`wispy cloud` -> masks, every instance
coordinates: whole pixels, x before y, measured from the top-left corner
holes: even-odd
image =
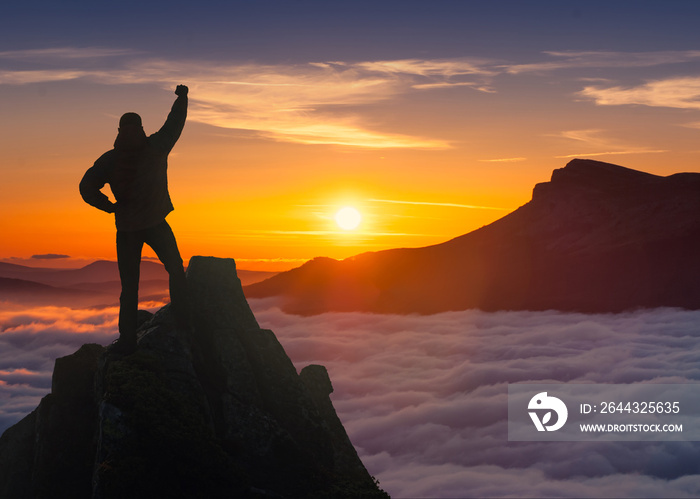
[[[598,145],[609,142],[608,140],[600,137],[600,134],[605,132],[601,129],[582,129],[578,130],[571,130],[563,131],[555,135],[564,138],[587,143],[589,144]]]
[[[381,123],[368,106],[415,92],[426,92],[448,88],[485,93],[495,93],[499,76],[504,74],[541,73],[565,69],[648,67],[700,60],[700,51],[620,52],[544,52],[547,60],[521,64],[481,58],[409,59],[350,62],[332,61],[303,64],[238,64],[225,61],[179,60],[156,59],[145,54],[119,49],[66,47],[0,52],[0,85],[23,85],[42,82],[84,80],[106,85],[147,84],[170,88],[174,82],[187,82],[192,90],[190,119],[222,128],[252,131],[262,137],[287,142],[369,148],[447,149],[453,145],[441,137],[404,134]],[[577,96],[592,100],[600,105],[638,104],[642,105],[700,109],[700,78],[688,77],[660,80],[636,86],[624,87],[604,83],[588,84]]]
[[[470,63],[462,61],[409,61],[354,63],[333,62],[290,65],[236,64],[208,61],[173,61],[143,58],[136,53],[115,63],[114,56],[127,55],[125,51],[66,49],[5,52],[5,59],[21,59],[38,67],[29,70],[0,69],[0,84],[14,85],[82,79],[104,84],[152,84],[171,87],[173,81],[187,81],[192,90],[190,119],[223,128],[250,130],[270,139],[308,144],[324,144],[371,148],[404,148],[443,149],[451,147],[448,142],[439,138],[413,136],[379,129],[365,113],[350,110],[350,106],[366,105],[386,100],[415,89],[415,85],[467,84],[450,78],[486,73]],[[54,54],[63,68],[57,69],[55,60],[49,69],[44,59]],[[92,58],[93,63],[89,68],[79,61]],[[94,58],[103,58],[103,65],[98,63]]]
[[[554,157],[563,159],[579,157],[593,157],[611,155],[646,154],[651,153],[659,153],[668,152],[664,150],[654,149],[644,146],[636,146],[611,138],[606,135],[608,132],[601,129],[586,129],[584,130],[574,130],[564,131],[555,136],[587,144],[594,151],[582,152],[578,152],[573,154],[559,155]]]
[[[513,158],[509,158],[487,159],[478,160],[481,162],[489,162],[500,163],[517,162],[526,161],[527,159],[528,158],[520,157],[514,157]]]
[[[576,153],[572,154],[555,156],[555,158],[566,159],[570,158],[591,157],[614,155],[644,154],[653,153],[660,153],[669,152],[666,150],[655,150],[640,148],[642,149],[636,149],[624,151],[612,151],[589,153]]]
[[[464,204],[435,202],[419,201],[393,200],[381,199],[368,199],[368,201],[372,202],[396,204],[413,205],[429,206],[472,209],[489,210],[507,210],[507,208],[492,207],[488,206]]]
[[[132,50],[122,49],[91,47],[50,47],[48,48],[0,51],[0,85],[22,85],[36,83],[74,80],[82,78],[91,78],[104,73],[108,64],[115,64],[115,59],[122,62],[138,54]],[[118,61],[118,67],[122,67]]]
[[[467,82],[457,82],[453,83],[449,82],[441,82],[439,83],[434,83],[418,84],[412,85],[412,88],[420,90],[442,89],[447,88],[469,87],[484,93],[496,93],[496,91],[493,87],[485,85],[479,83]]]
[[[588,86],[578,93],[581,97],[591,99],[598,105],[610,106],[623,105],[641,105],[653,107],[662,107],[700,110],[700,77],[677,77],[647,82],[641,85],[627,87],[617,86]]]
[[[457,59],[439,59],[435,60],[417,59],[412,59],[377,61],[363,62],[354,64],[355,67],[373,72],[387,74],[394,73],[415,76],[436,77],[440,78],[470,75],[479,75],[494,76],[501,71],[493,69],[493,61],[485,59],[473,59],[459,58]]]
[[[44,260],[70,259],[69,255],[48,253],[50,254],[42,254],[32,255],[31,259]]]
[[[692,62],[700,60],[700,51],[694,50],[687,51],[624,52],[614,51],[547,51],[543,53],[552,60],[531,63],[503,65],[502,67],[507,73],[516,74],[530,72],[545,72],[564,69],[602,68],[618,68],[645,67]]]
[[[286,236],[330,236],[334,237],[341,236],[351,236],[355,238],[393,237],[434,237],[434,234],[407,233],[399,232],[383,232],[359,230],[350,231],[340,230],[268,230],[254,231],[248,234],[248,237],[262,237],[267,235]]]
[[[133,55],[137,53],[130,49],[104,48],[96,47],[51,47],[47,48],[18,50],[0,51],[0,59],[10,59],[27,61],[30,60],[42,61],[46,62],[51,61],[55,62],[56,59],[73,59],[73,60],[102,58]]]
[[[310,259],[298,258],[236,258],[235,260],[236,262],[251,263],[302,263],[307,261]]]
[[[458,58],[456,59],[440,59],[436,60],[410,59],[386,61],[363,62],[353,65],[360,70],[385,75],[390,75],[394,78],[402,78],[410,84],[410,88],[417,90],[427,90],[466,87],[482,92],[489,93],[497,92],[491,84],[492,79],[502,71],[496,68],[492,60],[473,58]]]
[[[381,65],[370,70],[361,64],[330,63],[281,66],[263,66],[253,65],[217,68],[213,74],[210,66],[189,69],[185,71],[198,75],[193,78],[196,98],[192,114],[193,119],[225,128],[254,130],[263,135],[274,139],[309,144],[327,144],[373,148],[407,148],[440,149],[449,148],[450,144],[442,139],[411,136],[370,127],[366,116],[347,110],[351,106],[364,105],[390,99],[408,91],[414,83],[403,74],[399,75]],[[379,72],[378,68],[385,68],[385,72]]]
[[[251,65],[212,69],[212,66],[185,66],[180,72],[193,74],[188,81],[192,81],[194,104],[191,115],[192,119],[225,128],[253,130],[263,135],[274,139],[309,144],[326,144],[378,148],[446,148],[450,145],[442,140],[417,137],[370,129],[362,115],[341,109],[346,106],[369,104],[388,99],[405,90],[397,80],[359,73],[353,68],[335,64],[329,65],[268,66]]]
[[[0,85],[22,85],[35,83],[73,80],[89,76],[91,73],[85,71],[71,70],[26,70],[10,71],[0,71]]]

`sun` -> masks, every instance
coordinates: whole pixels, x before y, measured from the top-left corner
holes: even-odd
[[[362,221],[362,214],[355,208],[350,206],[346,206],[337,211],[334,217],[337,224],[341,229],[349,231],[357,229]]]

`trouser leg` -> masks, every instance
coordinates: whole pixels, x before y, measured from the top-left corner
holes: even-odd
[[[164,221],[148,231],[148,235],[145,242],[152,248],[164,266],[169,275],[169,286],[171,303],[178,328],[190,328],[189,304],[187,283],[182,260],[174,234],[168,223]]]
[[[138,303],[138,293],[140,273],[140,265],[143,242],[142,233],[134,232],[117,231],[117,251],[118,263],[121,285],[119,324],[120,339],[135,342],[136,338]]]

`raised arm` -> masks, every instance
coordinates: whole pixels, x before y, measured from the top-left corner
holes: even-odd
[[[187,114],[188,100],[188,87],[184,85],[178,85],[174,93],[178,96],[174,103],[168,116],[162,128],[152,136],[156,139],[160,146],[168,151],[172,149],[180,136],[185,124]]]

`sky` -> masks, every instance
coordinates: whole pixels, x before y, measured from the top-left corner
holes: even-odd
[[[189,121],[169,160],[169,180],[175,211],[168,216],[185,259],[197,254],[236,258],[238,269],[285,270],[317,256],[344,258],[367,251],[437,244],[490,223],[529,201],[533,187],[575,157],[597,159],[661,175],[700,170],[700,1],[443,1],[120,1],[22,1],[0,6],[0,261],[39,266],[79,266],[97,259],[115,259],[113,218],[83,203],[77,188],[82,175],[114,142],[119,116],[132,110],[142,115],[147,134],[158,130],[168,113],[177,83],[190,86]],[[272,301],[251,301],[260,325],[273,330],[298,368],[314,362],[326,365],[335,388],[332,400],[366,467],[394,497],[501,497],[505,496],[638,497],[698,497],[700,449],[697,443],[507,443],[504,409],[508,382],[559,380],[601,383],[698,382],[698,312],[658,310],[612,315],[585,315],[550,312],[455,312],[426,316],[382,316],[348,313],[301,318],[282,313]],[[116,337],[117,309],[19,305],[0,303],[0,432],[34,409],[50,388],[54,360],[90,342],[106,345]],[[348,205],[362,215],[357,229],[341,229],[333,216]]]
[[[95,259],[115,259],[113,219],[83,202],[76,188],[84,172],[113,144],[120,115],[131,110],[142,115],[147,134],[160,128],[174,99],[176,84],[190,86],[189,121],[169,160],[170,193],[176,209],[169,217],[185,260],[196,254],[235,258],[243,269],[285,270],[319,255],[342,259],[362,252],[440,243],[494,221],[530,200],[532,188],[574,157],[594,158],[661,175],[699,170],[700,98],[700,3],[692,1],[377,1],[329,2],[325,1],[55,2],[29,0],[3,5],[0,17],[0,260],[38,266],[79,266]],[[341,228],[333,216],[346,205],[355,208],[362,218],[356,229]]]
[[[424,316],[353,313],[329,313],[305,318],[282,313],[274,299],[249,300],[260,327],[272,329],[298,370],[309,364],[326,365],[333,387],[332,402],[366,468],[394,498],[537,497],[700,497],[700,442],[654,442],[508,442],[507,399],[508,383],[611,383],[620,384],[697,383],[700,378],[700,312],[669,309],[644,310],[622,314],[581,314],[553,312],[485,312],[470,310]],[[54,359],[76,351],[82,343],[106,344],[114,338],[117,308],[15,307],[0,307],[0,433],[30,412],[50,389]]]

